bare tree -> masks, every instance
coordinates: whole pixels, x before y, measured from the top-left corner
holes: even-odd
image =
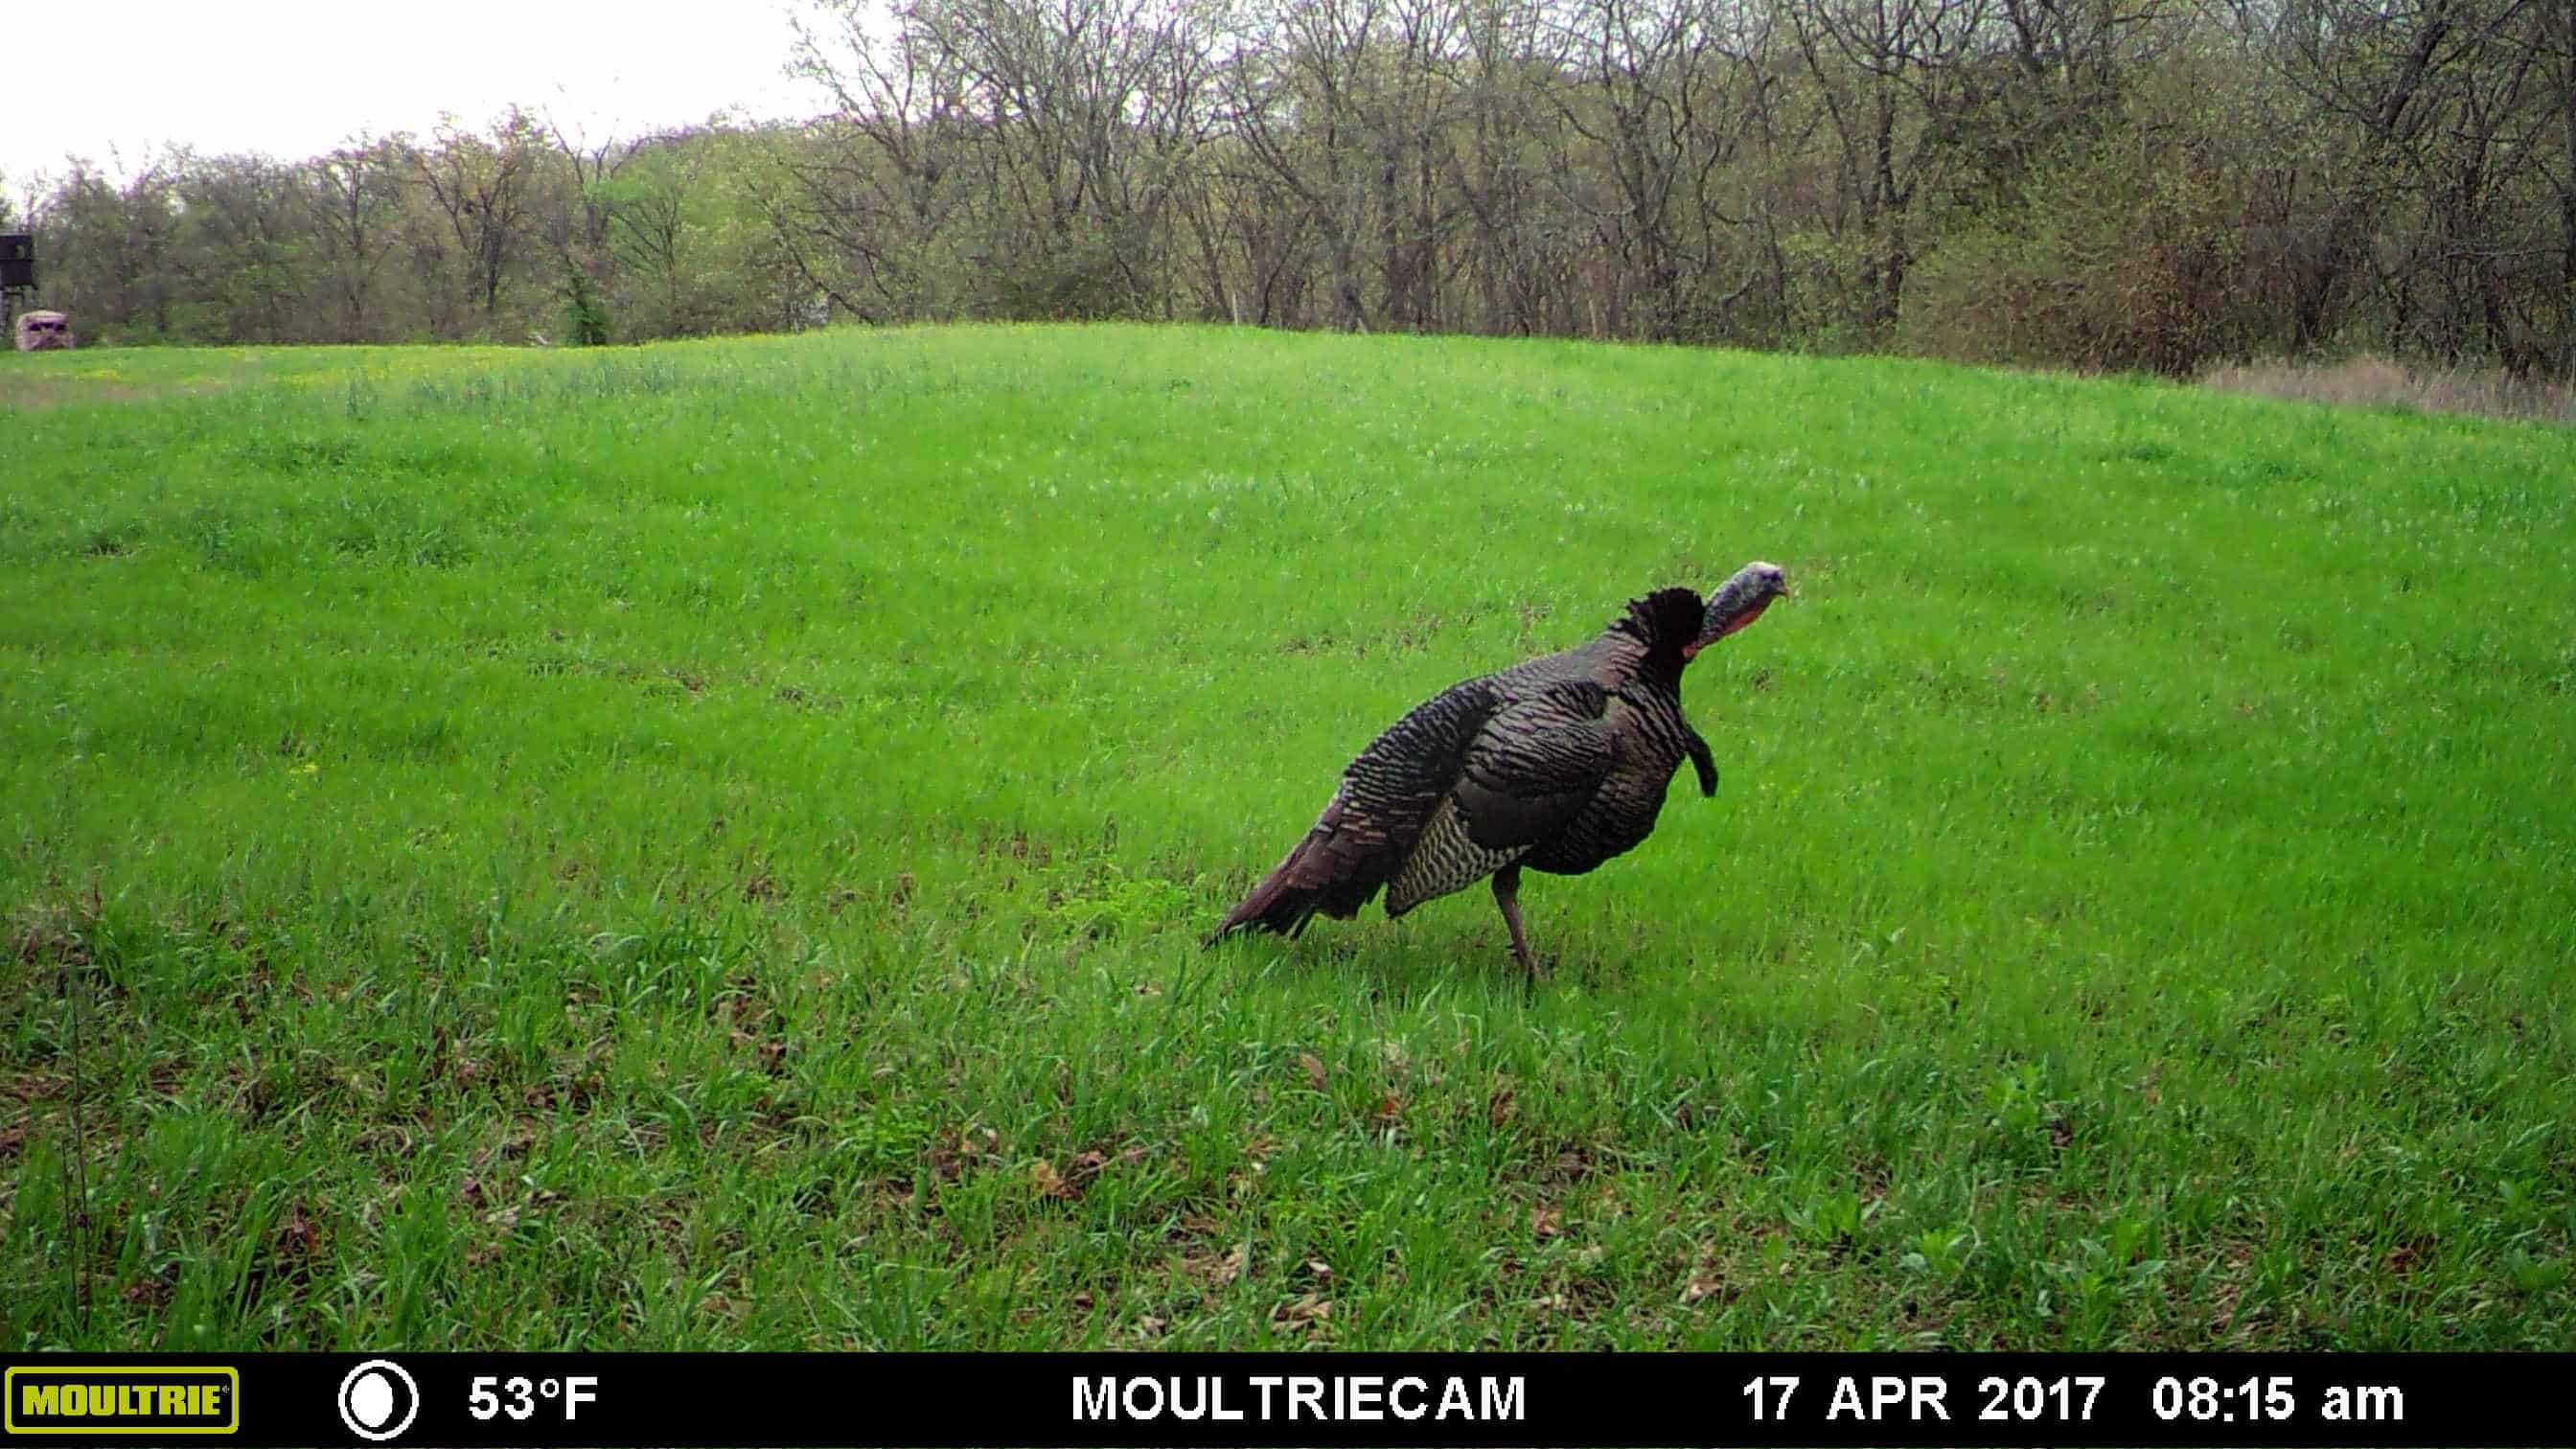
[[[1418,64],[1442,35],[1425,11],[1391,0],[1277,0],[1248,16],[1247,34],[1231,55],[1225,90],[1228,113],[1248,153],[1262,166],[1284,202],[1298,207],[1320,240],[1327,271],[1327,316],[1337,330],[1365,330],[1372,324],[1360,250],[1374,239],[1382,284],[1391,277],[1408,285],[1398,308],[1418,308],[1409,279],[1420,258],[1398,255],[1408,242],[1406,193],[1432,173],[1434,119],[1419,90],[1409,88],[1397,71],[1409,50]],[[1432,230],[1435,219],[1415,205],[1413,236]]]
[[[651,134],[595,138],[548,115],[537,123],[567,170],[572,196],[570,205],[550,209],[549,239],[560,265],[580,267],[595,280],[604,280],[608,266],[613,220],[602,190],[617,177],[626,164],[658,138]]]
[[[882,25],[863,0],[820,0],[812,17],[799,17],[793,72],[826,88],[837,106],[817,124],[804,154],[789,165],[788,184],[768,192],[766,208],[782,249],[803,276],[847,313],[866,318],[942,316],[955,306],[939,264],[940,248],[963,204],[965,150],[972,144],[962,69],[937,34],[904,24]]]
[[[452,121],[441,125],[434,150],[415,153],[421,179],[445,219],[487,323],[498,317],[503,286],[521,244],[528,238],[530,190],[537,177],[543,142],[540,126],[514,106],[485,135],[459,130]]]
[[[2409,186],[2420,187],[2431,158],[2429,140],[2459,100],[2457,84],[2475,53],[2525,4],[2518,0],[2235,0],[2233,15],[2260,55],[2344,144],[2339,167],[2327,180],[2329,199],[2321,215],[2303,228],[2288,299],[2292,347],[2303,352],[2319,346],[2333,333],[2358,289],[2367,285],[2377,227]],[[2394,280],[2398,289],[2412,289],[2412,275]]]
[[[190,159],[184,151],[164,151],[139,164],[121,185],[110,181],[108,173],[86,159],[76,159],[50,193],[39,214],[39,255],[47,259],[40,298],[45,305],[76,314],[86,337],[108,337],[139,332],[164,339],[173,333],[173,305],[181,288],[174,243],[179,228],[175,180]]]
[[[404,139],[373,140],[362,136],[310,164],[312,221],[326,261],[324,285],[337,320],[335,340],[349,344],[370,340],[369,305],[375,291],[377,273],[393,246],[393,222],[402,198],[403,178],[418,168]]]
[[[1787,13],[1793,35],[1828,119],[1836,167],[1871,301],[1860,320],[1872,332],[1893,324],[1920,239],[1913,212],[1947,157],[1939,121],[1955,113],[1963,90],[1963,74],[1987,19],[1986,0],[1788,0]]]
[[[1461,120],[1451,159],[1454,189],[1466,210],[1472,242],[1465,270],[1478,297],[1483,330],[1532,334],[1555,329],[1554,313],[1583,249],[1578,220],[1568,212],[1554,162],[1558,92],[1567,85],[1562,25],[1552,24],[1543,7],[1528,0],[1474,0],[1463,15],[1459,77]]]
[[[1718,169],[1732,158],[1748,128],[1755,95],[1768,80],[1752,62],[1762,48],[1764,22],[1694,0],[1579,0],[1563,24],[1578,85],[1553,91],[1567,141],[1550,173],[1569,202],[1586,217],[1604,253],[1618,263],[1601,287],[1609,303],[1605,326],[1610,333],[1676,341],[1688,334],[1697,313],[1729,301],[1706,294],[1719,274],[1721,233],[1744,225],[1726,215],[1717,192]]]
[[[306,171],[256,156],[192,158],[175,180],[181,219],[178,274],[186,280],[186,333],[270,344],[306,338],[304,299],[311,289],[309,227],[312,211]]]

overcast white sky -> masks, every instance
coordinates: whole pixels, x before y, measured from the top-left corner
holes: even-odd
[[[622,133],[702,120],[718,108],[739,106],[762,118],[823,109],[806,87],[780,76],[792,43],[787,0],[241,0],[40,0],[0,7],[0,55],[14,79],[0,99],[0,174],[14,195],[39,173],[60,174],[66,152],[112,167],[111,149],[123,151],[127,167],[158,142],[181,142],[207,153],[254,151],[296,160],[328,150],[354,132],[429,131],[444,110],[479,125],[514,101],[551,112],[569,128]],[[32,88],[14,81],[31,61],[46,64],[52,78]]]

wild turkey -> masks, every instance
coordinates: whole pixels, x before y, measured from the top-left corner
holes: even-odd
[[[1371,743],[1345,770],[1331,800],[1303,840],[1226,917],[1206,943],[1255,927],[1295,938],[1316,913],[1349,920],[1384,887],[1391,919],[1489,875],[1520,966],[1538,975],[1516,901],[1521,869],[1568,875],[1584,874],[1644,841],[1656,822],[1670,778],[1685,755],[1694,763],[1704,797],[1715,793],[1717,774],[1709,747],[1683,717],[1679,694],[1682,672],[1704,647],[1753,623],[1784,589],[1784,572],[1774,564],[1755,562],[1738,571],[1707,600],[1688,588],[1665,588],[1629,603],[1624,614],[1587,644],[1457,684],[1410,712]]]

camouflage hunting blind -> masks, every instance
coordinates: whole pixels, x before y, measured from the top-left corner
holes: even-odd
[[[74,348],[78,343],[65,315],[59,312],[39,309],[30,311],[18,317],[15,328],[15,344],[18,350],[27,351]]]
[[[0,321],[18,313],[36,284],[33,236],[28,233],[0,233]],[[11,330],[16,350],[29,351],[73,348],[77,341],[67,319],[61,312],[37,309],[16,316]]]

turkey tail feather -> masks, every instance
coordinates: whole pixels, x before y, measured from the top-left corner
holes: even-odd
[[[1304,843],[1263,879],[1222,921],[1203,943],[1209,946],[1235,932],[1257,928],[1293,938],[1299,934],[1319,907],[1319,890],[1294,886],[1291,879],[1304,851]]]
[[[1337,831],[1341,802],[1338,797],[1315,827],[1268,873],[1203,942],[1207,947],[1238,931],[1261,929],[1294,939],[1317,913],[1349,920],[1377,894],[1384,882],[1349,857],[1351,842]]]

